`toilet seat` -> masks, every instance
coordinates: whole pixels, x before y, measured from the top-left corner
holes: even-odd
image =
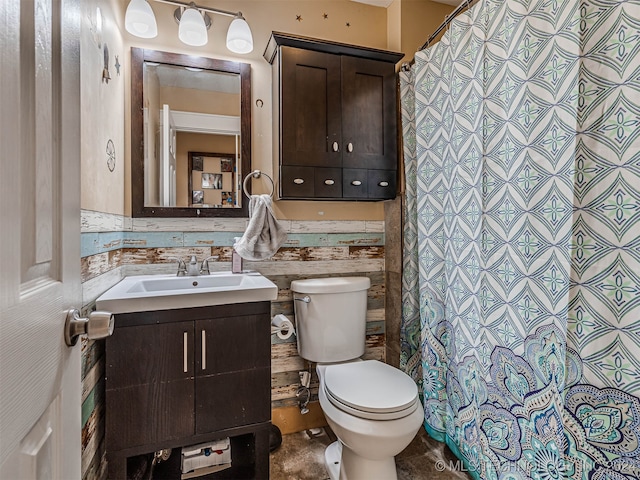
[[[324,372],[324,390],[328,399],[336,408],[358,417],[375,420],[390,420],[397,419],[410,415],[420,405],[417,386],[411,378],[403,372],[387,364],[374,360],[368,360],[358,362],[328,365]]]

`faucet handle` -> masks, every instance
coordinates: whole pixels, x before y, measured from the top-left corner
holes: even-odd
[[[185,276],[187,272],[186,264],[185,264],[184,260],[181,259],[176,257],[172,257],[168,259],[171,260],[178,262],[178,269],[176,275],[177,276]]]
[[[206,258],[202,261],[202,264],[200,270],[200,274],[206,274],[206,275],[210,274],[209,265],[208,261],[211,259],[215,259],[216,260],[220,257],[217,255],[213,256],[210,256]]]

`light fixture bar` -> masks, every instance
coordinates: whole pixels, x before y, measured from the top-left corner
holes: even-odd
[[[175,0],[153,0],[157,2],[163,3],[186,8],[193,7],[197,9],[202,11],[209,12],[232,17],[241,16],[241,12],[232,12],[211,7],[201,6],[197,5],[192,2],[183,2]]]

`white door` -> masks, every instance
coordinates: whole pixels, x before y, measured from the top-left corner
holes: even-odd
[[[169,105],[164,104],[161,115],[160,170],[160,196],[161,206],[176,206],[176,137],[177,133],[174,119],[171,111]]]
[[[80,113],[79,56],[80,12],[78,0],[1,0],[0,5],[0,218],[1,225],[0,242],[0,479],[79,479],[81,450],[80,369],[80,345],[70,349],[65,345],[63,331],[67,308],[80,307],[81,298],[80,271]]]

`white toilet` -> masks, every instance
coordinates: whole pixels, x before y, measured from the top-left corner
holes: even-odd
[[[400,370],[378,361],[358,359],[365,351],[367,296],[370,280],[365,276],[298,280],[291,283],[294,299],[298,349],[300,357],[316,363],[319,380],[319,401],[328,423],[339,440],[328,447],[325,453],[326,466],[332,480],[395,480],[397,476],[394,457],[410,444],[422,424],[424,416],[416,385],[412,379]]]

